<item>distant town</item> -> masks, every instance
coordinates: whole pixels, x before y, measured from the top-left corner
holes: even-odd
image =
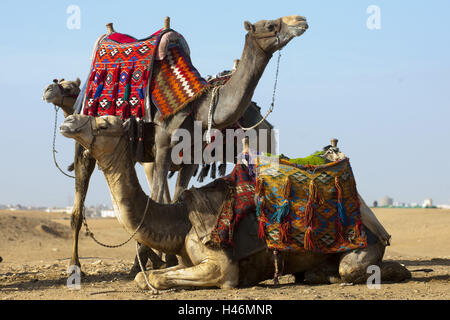
[[[61,207],[44,207],[28,206],[24,206],[19,204],[15,205],[4,205],[0,204],[0,210],[21,211],[42,211],[51,213],[52,212],[64,213],[71,214],[73,209],[73,206]],[[92,206],[86,207],[85,210],[86,217],[91,218],[108,218],[115,217],[115,214],[113,208],[104,204],[100,204],[102,205]]]
[[[385,196],[379,200],[375,200],[369,205],[373,208],[431,208],[450,209],[450,205],[444,204],[437,205],[433,204],[433,200],[429,198],[424,199],[421,203],[417,202],[408,203],[404,202],[394,201],[394,199],[388,196]],[[0,204],[0,210],[21,211],[42,211],[51,213],[52,212],[71,214],[73,209],[73,206],[61,207],[25,206],[19,204],[13,205],[4,205]],[[112,207],[104,204],[94,206],[90,206],[85,208],[86,217],[93,218],[110,218],[116,216]]]

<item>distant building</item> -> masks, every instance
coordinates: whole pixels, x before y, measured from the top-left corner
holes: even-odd
[[[393,204],[393,199],[387,196],[386,196],[382,198],[381,197],[379,204],[381,207],[385,207],[392,206]]]
[[[423,201],[422,206],[424,208],[429,208],[433,207],[432,199],[431,198],[427,198]]]
[[[102,218],[104,218],[115,217],[115,213],[114,210],[110,210],[104,209],[100,212]]]
[[[374,208],[378,207],[378,202],[375,200],[373,203],[373,207],[376,207]]]

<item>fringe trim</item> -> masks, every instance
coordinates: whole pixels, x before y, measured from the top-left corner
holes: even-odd
[[[342,187],[340,183],[339,177],[335,176],[335,185],[337,192],[337,206],[339,218],[343,226],[347,226],[348,224],[346,211],[342,200],[343,195],[343,191]]]
[[[313,251],[315,247],[312,237],[311,232],[312,234],[312,228],[310,227],[309,226],[305,233],[304,244],[304,246],[305,250],[309,251]]]
[[[314,211],[313,204],[320,204],[320,202],[318,194],[317,187],[315,184],[313,178],[310,182],[309,187],[309,196],[305,211],[305,223],[308,228],[311,228],[313,224],[313,219]]]

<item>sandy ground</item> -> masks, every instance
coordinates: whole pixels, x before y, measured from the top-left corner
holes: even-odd
[[[63,214],[36,212],[0,211],[0,255],[3,260],[0,264],[0,300],[16,299],[183,299],[206,300],[231,299],[260,300],[274,299],[281,300],[316,299],[362,299],[366,300],[385,299],[450,299],[450,210],[428,209],[374,209],[376,215],[392,236],[392,245],[387,248],[385,259],[398,261],[406,266],[412,273],[412,279],[402,283],[382,284],[380,289],[370,289],[365,285],[344,286],[339,284],[313,286],[302,284],[295,284],[292,276],[286,275],[281,278],[281,284],[276,286],[270,279],[254,287],[230,290],[209,289],[182,289],[155,295],[138,290],[128,273],[132,265],[135,254],[135,245],[133,241],[118,249],[111,249],[100,247],[89,238],[83,235],[80,242],[80,253],[83,273],[80,290],[69,290],[66,285],[68,276],[67,270],[71,249],[71,236],[69,215]],[[99,240],[112,244],[117,244],[127,239],[128,235],[115,219],[88,219],[89,226]]]

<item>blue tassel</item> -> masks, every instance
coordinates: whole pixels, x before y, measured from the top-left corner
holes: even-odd
[[[141,100],[145,98],[144,97],[143,87],[142,85],[139,89],[138,87],[138,91],[139,97]]]
[[[345,208],[341,202],[338,202],[337,205],[338,213],[341,220],[342,224],[344,227],[348,225],[346,212]]]
[[[273,215],[271,219],[272,223],[275,219],[277,221],[275,222],[281,223],[282,220],[289,214],[290,210],[290,205],[289,200],[284,200],[284,203],[280,206],[279,206],[277,210]]]
[[[99,85],[95,93],[93,98],[95,99],[99,97],[101,94],[103,90],[104,85],[103,83]]]

